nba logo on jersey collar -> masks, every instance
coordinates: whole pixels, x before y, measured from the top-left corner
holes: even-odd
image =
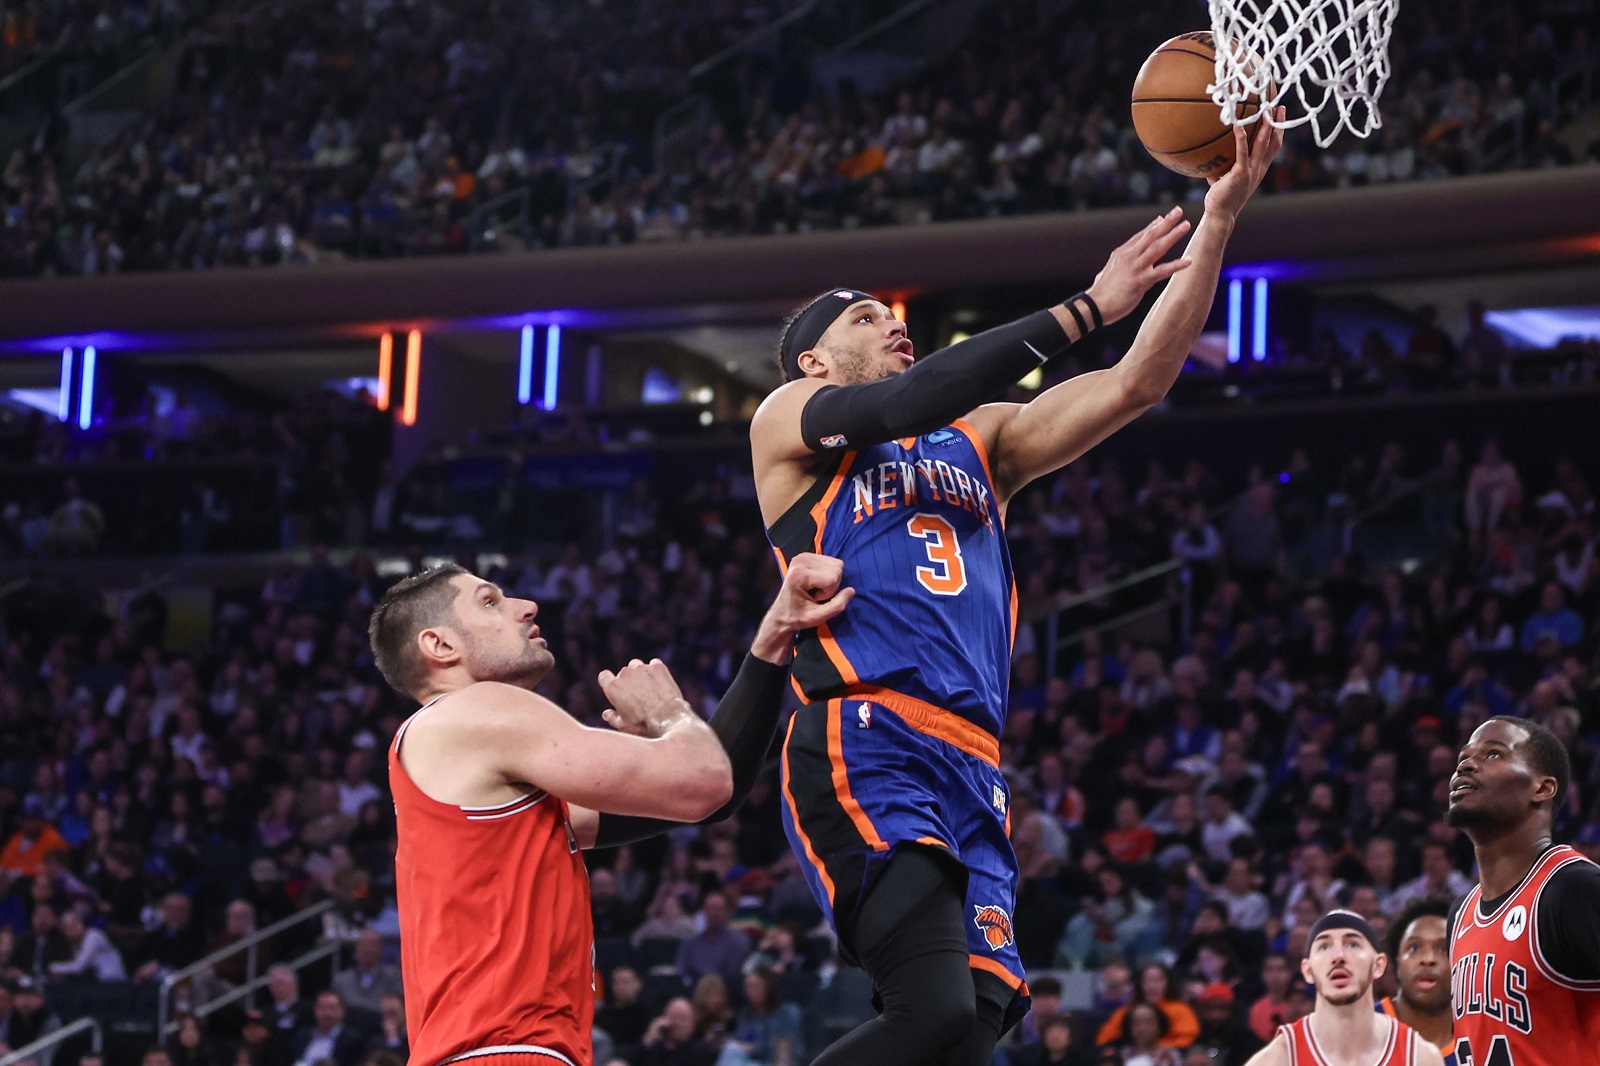
[[[865,729],[870,728],[871,724],[872,711],[870,703],[862,703],[858,710],[858,728]]]
[[[1515,941],[1520,938],[1525,929],[1527,918],[1526,906],[1518,905],[1508,913],[1502,924],[1502,934],[1507,941]]]
[[[987,946],[993,951],[999,951],[1015,943],[1011,918],[1005,909],[992,905],[975,905],[975,925],[983,932]]]

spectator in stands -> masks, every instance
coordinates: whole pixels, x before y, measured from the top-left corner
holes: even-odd
[[[1242,1066],[1263,1045],[1248,1028],[1240,1024],[1235,1009],[1235,991],[1229,984],[1213,983],[1203,987],[1196,998],[1196,1011],[1200,1021],[1200,1033],[1195,1044],[1219,1051],[1219,1061],[1226,1066]]]
[[[1271,953],[1262,961],[1260,977],[1263,994],[1249,1007],[1248,1026],[1253,1036],[1263,1044],[1271,1041],[1280,1026],[1294,1020],[1291,998],[1291,989],[1294,984],[1294,972],[1288,958],[1280,953]]]
[[[92,553],[105,531],[106,525],[103,513],[97,504],[83,496],[78,481],[69,477],[64,486],[65,499],[50,516],[49,529],[45,537],[45,548],[48,553],[58,556],[74,556]]]
[[[47,1005],[43,987],[35,977],[24,975],[10,982],[0,994],[0,1044],[14,1050],[19,1050],[63,1028],[61,1020]],[[36,1059],[38,1066],[50,1066],[60,1045],[54,1045],[38,1053]]]
[[[258,1008],[246,1007],[241,1024],[237,1049],[240,1054],[249,1056],[249,1066],[289,1066],[287,1035],[275,1032],[269,1023],[267,1015]]]
[[[1541,592],[1538,611],[1529,616],[1522,626],[1519,643],[1523,651],[1532,652],[1542,638],[1553,638],[1559,647],[1569,648],[1578,643],[1584,632],[1583,621],[1579,615],[1566,606],[1564,590],[1560,582],[1546,582]]]
[[[1264,483],[1253,487],[1240,498],[1228,515],[1224,532],[1232,574],[1249,597],[1258,600],[1265,587],[1266,582],[1280,567],[1283,546],[1272,486]]]
[[[1150,1003],[1135,1003],[1129,1009],[1124,1036],[1121,1040],[1121,1066],[1181,1066],[1182,1058],[1178,1047],[1168,1043],[1172,1036],[1170,1018],[1161,1010]]]
[[[1128,1043],[1134,1039],[1131,1030],[1133,1012],[1140,1006],[1152,1007],[1162,1016],[1159,1036],[1149,1043],[1159,1042],[1164,1048],[1184,1048],[1195,1042],[1200,1030],[1199,1020],[1191,1007],[1180,998],[1170,970],[1158,963],[1151,963],[1142,969],[1130,1003],[1114,1012],[1100,1028],[1095,1041],[1102,1046]]]
[[[32,909],[29,927],[20,934],[12,951],[8,968],[17,974],[25,974],[41,979],[50,972],[51,967],[71,958],[72,950],[59,927],[59,919],[53,906],[48,903],[37,903]]]
[[[1054,1014],[1039,1022],[1039,1041],[1011,1053],[1008,1060],[1015,1066],[1092,1066],[1095,1060],[1090,1049],[1076,1047],[1073,1042],[1071,1019],[1058,1014]]]
[[[172,1066],[210,1066],[215,1050],[205,1046],[205,1038],[199,1021],[192,1012],[183,1011],[175,1018],[179,1030],[166,1042],[165,1049]]]
[[[1096,873],[1098,892],[1084,899],[1080,912],[1073,916],[1057,949],[1056,958],[1058,965],[1089,968],[1104,965],[1112,955],[1121,955],[1145,929],[1154,914],[1154,904],[1131,886],[1121,869],[1105,864]]]
[[[729,929],[731,910],[726,896],[719,891],[706,894],[699,916],[702,927],[700,931],[684,939],[679,946],[676,963],[679,972],[689,981],[696,982],[706,974],[718,974],[729,987],[742,987],[742,965],[752,949],[747,936]]]
[[[134,981],[148,981],[160,979],[197,961],[204,956],[206,945],[204,932],[193,920],[192,903],[188,895],[174,891],[162,899],[160,924],[143,937],[133,952],[131,960],[135,966],[133,977]]]
[[[399,992],[383,995],[379,1003],[377,1028],[370,1037],[364,1051],[363,1058],[368,1059],[379,1053],[393,1054],[402,1064],[409,1059],[409,1040],[406,1028],[403,998]]]
[[[128,979],[120,953],[104,931],[86,924],[76,909],[69,909],[61,915],[60,930],[71,954],[69,959],[52,963],[48,967],[50,975],[58,979],[72,977],[90,977],[102,981],[122,981]]]
[[[796,1066],[805,1060],[805,1049],[801,1038],[802,1018],[800,1009],[797,1005],[780,1001],[776,972],[764,966],[747,972],[744,977],[744,1002],[732,1031],[732,1040],[752,1062],[772,1066]]]
[[[621,1049],[621,1056],[631,1066],[713,1066],[718,1057],[717,1051],[695,1035],[696,1020],[693,1008],[688,998],[678,997],[669,1001],[662,1013],[652,1021],[639,1044]]]
[[[1495,440],[1488,440],[1483,443],[1479,461],[1471,470],[1466,487],[1465,517],[1473,552],[1481,552],[1489,533],[1497,528],[1505,511],[1520,502],[1522,491],[1521,479],[1514,465],[1503,456]]]
[[[1452,863],[1449,846],[1443,842],[1430,840],[1422,845],[1422,872],[1416,877],[1400,886],[1382,902],[1383,910],[1391,916],[1396,915],[1415,899],[1431,896],[1445,896],[1452,899],[1458,898],[1472,889],[1473,882],[1457,870]]]
[[[332,986],[346,1008],[379,1013],[384,997],[401,995],[402,986],[398,967],[383,962],[384,943],[381,934],[373,928],[366,928],[358,934],[354,949],[354,964],[335,978]]]
[[[40,802],[35,797],[33,803],[24,801],[20,826],[0,852],[0,890],[6,889],[14,878],[35,878],[43,873],[45,857],[50,853],[69,850],[69,846],[56,829],[45,820]]]
[[[607,1001],[596,1011],[596,1025],[608,1032],[618,1047],[636,1045],[642,1040],[654,1016],[647,1004],[642,1001],[643,984],[633,966],[621,965],[612,969],[607,987]]]
[[[275,1037],[292,1046],[299,1036],[311,1028],[312,1020],[311,1008],[301,1000],[298,975],[288,965],[278,964],[270,967],[267,974],[270,1001],[265,1011],[265,1020]]]
[[[295,1066],[314,1066],[326,1062],[336,1066],[358,1066],[368,1037],[355,1027],[347,1024],[345,1006],[337,992],[329,990],[318,995],[315,1002],[313,1026],[300,1032],[291,1048],[290,1057]]]

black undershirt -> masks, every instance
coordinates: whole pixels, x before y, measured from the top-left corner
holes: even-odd
[[[1557,975],[1575,982],[1600,981],[1600,867],[1590,862],[1572,862],[1555,872],[1544,887],[1535,917],[1541,952]],[[1480,900],[1479,916],[1493,912],[1507,901],[1517,888],[1496,898]],[[1455,920],[1464,901],[1464,897],[1452,903],[1449,929],[1455,929]]]

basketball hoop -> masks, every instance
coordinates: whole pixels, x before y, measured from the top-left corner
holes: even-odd
[[[1216,42],[1215,83],[1207,88],[1220,107],[1224,124],[1249,124],[1259,117],[1287,129],[1311,122],[1317,144],[1326,148],[1345,130],[1363,139],[1382,125],[1377,102],[1390,72],[1387,49],[1399,0],[1208,0]],[[1272,115],[1292,91],[1301,105],[1279,123]],[[1259,99],[1260,109],[1238,107]]]

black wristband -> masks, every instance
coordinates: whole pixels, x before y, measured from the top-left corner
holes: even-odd
[[[1086,337],[1090,331],[1086,321],[1073,302],[1076,296],[1066,301],[1063,305],[1073,319],[1077,327],[1079,338]]]
[[[1072,306],[1072,301],[1082,299],[1089,309],[1096,330],[1103,328],[1105,324],[1101,312],[1093,298],[1085,290],[1071,298],[1067,306]]]

